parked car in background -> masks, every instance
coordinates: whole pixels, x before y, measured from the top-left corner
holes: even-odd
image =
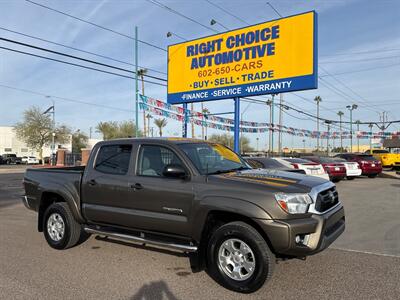
[[[36,157],[32,156],[23,156],[21,159],[21,163],[24,164],[39,164],[39,160]]]
[[[262,157],[245,157],[245,159],[248,164],[254,168],[267,169],[268,169],[291,172],[303,174],[306,174],[305,170],[299,169],[295,169],[287,166],[281,162],[277,160],[272,158]]]
[[[330,180],[329,176],[321,164],[309,161],[301,158],[281,157],[276,157],[272,158],[272,159],[276,160],[284,165],[289,168],[302,170],[306,172],[304,174],[318,177],[328,180]]]
[[[17,155],[15,154],[4,154],[2,155],[3,163],[6,164],[21,164],[21,158],[17,157]]]
[[[392,153],[387,150],[383,149],[373,149],[371,150],[367,150],[365,153],[373,156],[378,160],[381,162],[382,167],[389,168],[400,166],[400,154],[398,153]]]
[[[339,157],[335,157],[335,160],[338,162],[343,163],[346,169],[346,178],[349,180],[355,179],[357,177],[362,175],[362,171],[358,163],[345,160],[345,159]]]
[[[0,156],[0,165],[5,163],[1,155]]]
[[[345,165],[341,162],[338,162],[337,159],[329,157],[317,156],[310,156],[304,158],[315,163],[320,164],[321,164],[325,170],[328,174],[331,181],[336,182],[337,182],[343,179],[347,176],[346,169]]]
[[[344,153],[342,153],[344,154],[339,154],[335,157],[339,157],[351,162],[357,162],[359,165],[362,171],[362,175],[365,175],[371,178],[375,177],[382,172],[382,163],[373,156],[368,154],[365,154]]]

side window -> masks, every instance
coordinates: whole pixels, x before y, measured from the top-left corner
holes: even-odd
[[[138,164],[138,168],[137,175],[146,176],[157,176],[162,177],[163,171],[166,166],[170,164],[174,164],[183,165],[181,161],[174,152],[162,146],[145,145],[140,148]]]
[[[108,146],[102,146],[99,151],[96,160],[95,165],[95,169],[100,172],[111,174],[123,175],[127,173],[129,168],[129,164],[132,150],[132,145],[112,145]]]

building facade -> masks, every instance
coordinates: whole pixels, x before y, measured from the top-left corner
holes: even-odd
[[[29,148],[24,142],[17,138],[14,127],[10,126],[0,126],[0,155],[5,154],[15,154],[19,157],[28,156],[32,156],[39,157],[39,152],[35,149]],[[56,144],[56,149],[61,148],[66,149],[70,151],[72,150],[72,137],[69,142],[65,144],[59,145]],[[43,157],[50,156],[52,152],[50,144],[43,147]]]

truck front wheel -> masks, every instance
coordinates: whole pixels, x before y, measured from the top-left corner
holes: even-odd
[[[212,235],[208,245],[207,258],[207,269],[210,275],[219,283],[223,286],[234,291],[244,293],[250,293],[255,291],[262,287],[266,280],[271,279],[275,262],[275,257],[269,248],[266,242],[260,234],[251,226],[243,222],[231,222],[218,228]]]
[[[67,203],[54,203],[48,207],[44,215],[43,222],[44,235],[47,242],[51,247],[59,250],[66,249],[75,246],[80,240],[84,238],[86,234],[83,232],[82,227],[74,218],[69,208]]]

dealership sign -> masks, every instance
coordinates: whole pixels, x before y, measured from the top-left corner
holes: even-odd
[[[168,102],[172,104],[268,94],[317,88],[317,24],[315,11],[305,13],[259,24],[169,46],[168,51]]]

